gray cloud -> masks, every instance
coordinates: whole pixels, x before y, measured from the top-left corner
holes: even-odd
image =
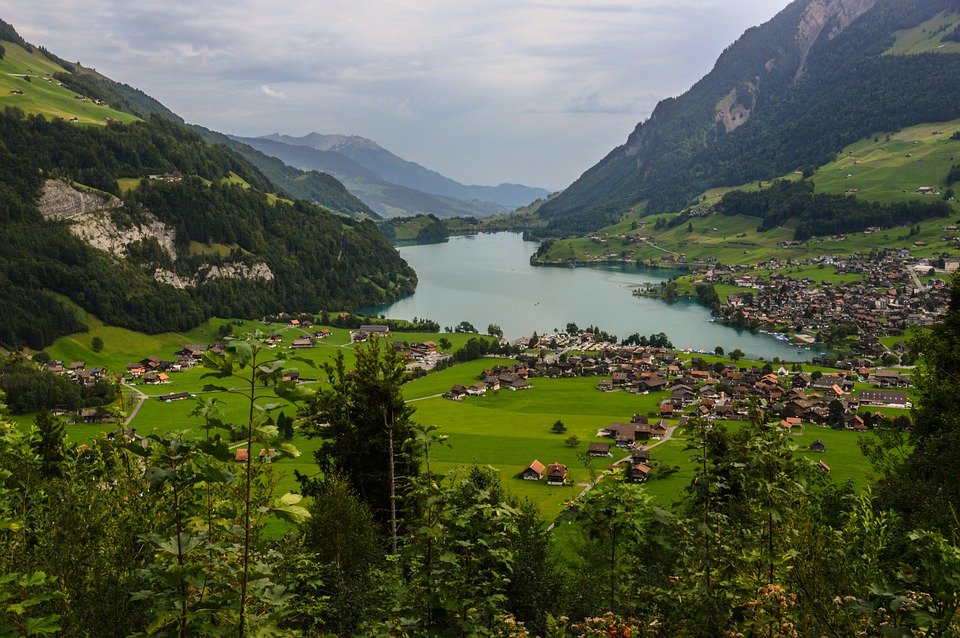
[[[403,156],[470,183],[524,182],[556,189],[564,186],[626,138],[637,122],[647,117],[658,99],[679,94],[710,69],[717,55],[747,28],[771,18],[788,0],[744,0],[738,4],[713,0],[603,0],[389,0],[241,0],[229,3],[201,0],[189,2],[87,0],[81,8],[67,0],[0,0],[0,16],[14,24],[25,38],[152,94],[188,120],[220,130],[248,135],[277,130],[297,135],[311,131],[362,134]]]

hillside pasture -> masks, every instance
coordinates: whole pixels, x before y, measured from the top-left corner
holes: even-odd
[[[52,77],[54,73],[63,73],[64,69],[44,56],[37,50],[29,51],[13,43],[2,41],[6,54],[0,61],[0,108],[16,107],[28,114],[38,114],[51,119],[56,118],[70,119],[76,117],[78,123],[104,125],[108,119],[129,123],[137,120],[136,116],[104,106],[97,105],[90,99],[79,100],[74,92],[65,87],[58,86],[58,81]],[[22,91],[22,95],[13,92]]]

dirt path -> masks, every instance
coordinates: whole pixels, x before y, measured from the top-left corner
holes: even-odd
[[[149,396],[134,386],[124,382],[123,386],[127,388],[137,395],[138,402],[124,422],[125,427],[130,425],[137,415],[140,409]]]

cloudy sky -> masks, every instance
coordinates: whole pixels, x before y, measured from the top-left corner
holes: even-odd
[[[0,17],[13,24],[25,39],[148,92],[190,122],[241,135],[327,133],[357,134],[374,139],[389,150],[466,183],[520,182],[555,189],[565,186],[624,140],[639,120],[647,118],[658,100],[681,93],[710,69],[718,54],[747,28],[769,20],[788,0],[349,0],[196,0],[184,1],[58,0],[0,0]]]

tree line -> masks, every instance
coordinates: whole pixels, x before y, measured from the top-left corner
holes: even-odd
[[[770,230],[791,219],[799,221],[793,237],[801,241],[811,237],[861,231],[873,226],[888,228],[898,225],[949,216],[952,210],[948,203],[938,200],[926,202],[909,201],[886,204],[861,200],[852,196],[815,193],[813,183],[808,180],[799,181],[777,180],[769,187],[752,192],[734,191],[727,193],[715,207],[718,212],[728,216],[741,214],[761,218],[758,231]]]

